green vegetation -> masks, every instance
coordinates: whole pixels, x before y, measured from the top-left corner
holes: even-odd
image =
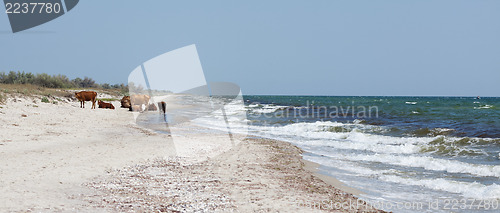
[[[25,96],[29,96],[38,95],[48,97],[53,97],[55,96],[60,97],[73,98],[74,97],[74,93],[70,92],[60,89],[56,89],[46,88],[30,84],[0,84],[0,95],[3,95],[4,99],[8,97],[13,94],[20,94]]]
[[[98,100],[105,101],[109,101],[107,102],[113,101],[117,101],[120,99],[110,98],[102,98]]]
[[[83,90],[92,90],[98,93],[103,93],[118,96],[129,95],[128,86],[123,84],[117,84],[111,85],[106,83],[102,84],[95,83],[93,79],[86,77],[82,79],[80,78],[70,79],[64,75],[49,75],[44,73],[38,74],[11,71],[8,73],[0,72],[0,104],[5,104],[8,98],[19,95],[29,97],[43,97],[41,102],[57,104],[67,98],[70,99],[74,99],[74,91]],[[119,99],[103,99],[103,101],[115,101]]]
[[[63,75],[51,75],[44,73],[38,74],[19,72],[10,71],[10,73],[0,72],[0,84],[29,84],[46,88],[86,88],[109,89],[119,89],[123,92],[127,92],[128,90],[127,86],[123,84],[117,84],[111,85],[107,83],[101,84],[96,83],[93,79],[86,77],[83,79],[77,78],[70,80],[67,76]]]
[[[49,103],[50,102],[47,97],[43,97],[41,100],[41,102],[45,103]]]

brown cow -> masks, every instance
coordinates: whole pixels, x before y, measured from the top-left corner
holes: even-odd
[[[111,103],[107,103],[100,100],[98,100],[99,109],[100,108],[111,109],[115,109],[115,108]]]
[[[129,111],[142,111],[141,106],[137,105],[132,105],[129,107]]]
[[[121,107],[124,108],[130,108],[131,104],[130,96],[124,96],[121,100]]]
[[[83,91],[79,92],[75,92],[75,97],[80,101],[81,107],[82,108],[84,108],[85,101],[91,101],[92,103],[92,109],[95,109],[95,105],[97,94],[96,92],[92,91]]]
[[[149,104],[148,108],[147,106],[147,111],[154,111],[158,110],[155,104]]]
[[[162,101],[160,102],[158,102],[159,113],[161,113],[165,114],[166,112],[166,102]]]
[[[143,105],[143,104],[147,106],[149,102],[150,98],[150,96],[146,95],[137,94],[135,95],[130,95],[131,105]]]
[[[149,105],[150,96],[146,95],[136,94],[137,95],[132,95],[130,96],[130,100],[131,106],[128,108],[133,110],[130,111],[144,111]]]

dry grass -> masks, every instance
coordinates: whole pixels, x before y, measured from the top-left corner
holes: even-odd
[[[84,88],[60,89],[46,88],[34,85],[28,84],[0,84],[0,103],[4,103],[10,97],[47,97],[53,99],[61,98],[65,98],[74,99],[74,90],[92,90],[97,92],[111,95],[116,96],[120,96],[124,93],[119,89],[106,89]]]
[[[59,97],[71,97],[72,95],[71,93],[62,89],[56,89],[46,88],[29,84],[0,84],[0,92],[6,95],[18,95],[30,97],[36,96]]]

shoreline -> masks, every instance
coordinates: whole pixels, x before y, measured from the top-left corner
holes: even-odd
[[[357,197],[361,194],[365,193],[364,192],[358,189],[349,186],[343,182],[339,180],[334,177],[326,175],[319,173],[319,168],[321,165],[317,163],[303,159],[301,160],[305,163],[304,169],[312,173],[312,174],[320,179],[326,183],[331,185],[334,187],[351,194]]]
[[[329,176],[324,177],[316,172],[317,165],[302,159],[302,150],[290,143],[268,139],[247,138],[232,148],[220,135],[209,133],[177,137],[174,142],[170,136],[145,129],[133,123],[133,115],[126,109],[120,109],[117,101],[112,102],[117,110],[79,108],[79,103],[70,100],[61,101],[57,104],[40,102],[37,98],[9,97],[0,110],[0,119],[2,139],[0,143],[0,183],[4,186],[0,191],[0,211],[92,211],[107,212],[147,210],[186,211],[194,210],[219,211],[229,210],[244,211],[263,211],[308,212],[312,210],[343,211],[349,212],[362,211],[382,211],[363,207],[352,209],[330,209],[324,206],[315,207],[315,202],[324,201],[340,202],[355,201],[358,192]]]
[[[263,211],[304,212],[316,211],[367,212],[384,212],[376,209],[365,208],[370,205],[358,199],[353,193],[357,191],[344,185],[333,177],[325,176],[323,177],[312,171],[316,168],[314,162],[302,160],[301,149],[287,142],[268,139],[259,139],[251,138],[243,141],[231,150],[206,160],[194,163],[187,163],[181,159],[156,159],[139,164],[115,170],[88,183],[87,186],[94,188],[101,194],[98,200],[91,200],[95,208],[101,208],[107,211],[145,211],[178,210],[182,212],[203,211],[233,211],[248,212]],[[187,196],[185,192],[179,192],[177,188],[192,188],[197,193]],[[332,206],[332,204],[346,204],[345,209]],[[151,174],[161,175],[156,177]],[[167,205],[158,205],[162,203]]]

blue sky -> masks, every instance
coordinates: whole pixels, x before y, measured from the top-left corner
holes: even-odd
[[[0,13],[0,71],[20,71],[55,74],[64,74],[72,78],[86,76],[94,78],[99,82],[125,83],[130,72],[140,64],[158,55],[191,44],[196,44],[207,81],[228,81],[240,85],[244,94],[337,95],[390,95],[475,96],[500,96],[500,1],[491,0],[469,1],[456,0],[372,1],[223,1],[130,1],[108,0],[104,1],[82,1],[70,12],[55,20],[24,32],[12,34],[6,13]]]

